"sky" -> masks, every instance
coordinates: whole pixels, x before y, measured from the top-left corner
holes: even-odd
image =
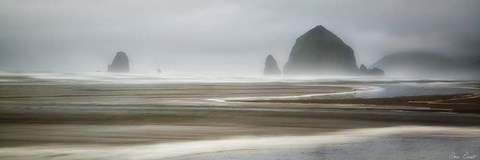
[[[277,60],[281,68],[287,60],[296,38],[317,25],[323,25],[352,47],[357,58],[357,63],[370,65],[385,55],[408,51],[429,51],[455,58],[468,60],[479,59],[480,39],[480,0],[334,0],[330,1],[314,0],[175,0],[39,0],[1,0],[0,5],[0,70],[13,71],[37,71],[84,72],[105,71],[117,51],[125,51],[129,57],[132,72],[147,72],[156,70],[203,73],[262,73],[266,56],[271,53]]]

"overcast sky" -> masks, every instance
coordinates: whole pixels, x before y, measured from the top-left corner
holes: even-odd
[[[286,61],[296,38],[316,25],[323,25],[342,39],[354,49],[358,63],[370,65],[386,54],[413,50],[434,51],[454,57],[479,57],[480,41],[480,0],[367,0],[334,0],[330,1],[310,0],[192,0],[102,0],[1,0],[0,5],[0,70],[73,71],[105,71],[116,51],[125,51],[130,58],[132,70],[137,72],[154,71],[158,68],[168,71],[225,73],[223,72],[246,73],[261,73],[266,55],[273,54],[281,68]]]

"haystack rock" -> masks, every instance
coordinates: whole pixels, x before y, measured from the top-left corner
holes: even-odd
[[[276,61],[272,55],[268,55],[265,62],[264,75],[277,75],[281,74],[281,72]]]
[[[284,74],[322,75],[347,75],[356,73],[358,70],[354,53],[351,47],[344,43],[341,39],[321,25],[319,25],[305,33],[297,39],[291,51],[289,59],[284,68]]]
[[[129,60],[126,54],[127,53],[121,52],[117,52],[115,57],[114,58],[113,62],[108,67],[108,72],[128,72],[130,71],[129,64]]]

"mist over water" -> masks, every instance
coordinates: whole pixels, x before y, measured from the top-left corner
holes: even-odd
[[[434,3],[428,0],[411,2],[402,0],[376,1],[374,5],[348,0],[343,2],[327,1],[278,2],[270,0],[263,0],[251,2],[197,0],[184,0],[176,2],[130,1],[111,1],[99,3],[90,0],[46,1],[7,1],[0,2],[0,19],[3,23],[0,27],[0,70],[33,72],[40,71],[65,72],[85,72],[106,71],[116,52],[123,51],[129,55],[132,72],[144,72],[155,71],[159,68],[165,71],[194,73],[253,74],[261,74],[266,55],[273,54],[282,69],[287,60],[296,38],[315,26],[324,25],[353,48],[359,64],[371,65],[384,56],[407,51],[427,51],[469,63],[480,60],[478,44],[480,23],[478,19],[480,2],[476,1],[457,1],[441,0]]]
[[[160,74],[152,72],[148,73],[118,73],[96,72],[79,72],[75,73],[49,72],[0,72],[0,84],[85,84],[157,84],[180,83],[257,83],[280,82],[292,83],[297,82],[338,82],[345,81],[368,82],[377,82],[388,81],[386,82],[405,81],[455,81],[460,79],[454,78],[449,79],[445,78],[426,78],[412,77],[408,78],[402,77],[392,77],[388,76],[382,77],[358,76],[285,76],[281,75],[275,76],[266,76],[255,74],[214,74],[196,73],[196,74],[181,72],[165,72]]]

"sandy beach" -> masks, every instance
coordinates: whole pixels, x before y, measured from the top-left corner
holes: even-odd
[[[19,84],[5,83],[0,86],[0,159],[113,159],[191,159],[273,159],[287,157],[284,159],[356,159],[360,158],[373,159],[390,159],[384,156],[370,157],[362,152],[362,145],[372,145],[369,151],[387,153],[397,150],[406,155],[404,159],[433,158],[443,158],[452,151],[478,153],[478,148],[472,147],[479,142],[479,124],[477,83],[468,82],[418,81],[344,81],[294,80],[286,82],[263,82],[185,83],[155,83],[133,84],[78,82],[74,84],[48,81],[44,82],[31,82]],[[420,155],[418,148],[431,148],[427,155]],[[454,145],[438,149],[432,147],[446,144]],[[388,146],[384,151],[376,151],[384,146]],[[433,92],[423,92],[426,88]]]

